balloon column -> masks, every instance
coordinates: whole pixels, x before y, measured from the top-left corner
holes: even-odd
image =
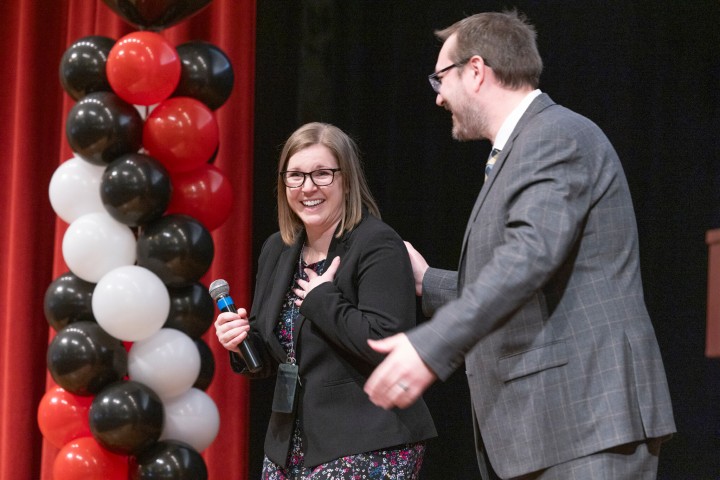
[[[234,80],[231,62],[217,46],[196,40],[174,47],[159,32],[203,9],[212,0],[102,0],[109,8],[139,30],[116,40],[98,35],[78,39],[65,52],[60,63],[60,83],[75,102],[66,120],[66,137],[74,156],[59,165],[49,184],[50,203],[58,217],[68,225],[62,240],[62,256],[69,270],[50,283],[44,297],[44,313],[55,334],[47,350],[47,367],[57,386],[47,391],[38,408],[38,424],[45,439],[59,449],[53,469],[54,479],[144,479],[161,478],[207,479],[207,469],[200,453],[212,443],[219,429],[219,410],[206,392],[214,372],[213,354],[201,337],[213,322],[214,304],[201,280],[213,261],[214,246],[210,233],[229,218],[233,194],[224,173],[212,164],[218,151],[219,135],[215,112],[229,98]]]

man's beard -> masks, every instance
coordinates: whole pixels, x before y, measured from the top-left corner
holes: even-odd
[[[478,140],[488,138],[488,122],[486,114],[465,97],[453,102],[456,106],[449,109],[453,114],[453,120],[452,135],[454,139],[461,141]]]

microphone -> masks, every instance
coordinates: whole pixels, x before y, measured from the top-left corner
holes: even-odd
[[[216,301],[218,307],[221,312],[228,312],[237,313],[237,310],[232,299],[229,295],[229,284],[223,279],[217,279],[210,284],[209,288],[209,292],[213,300]],[[239,345],[240,352],[246,363],[249,372],[254,373],[258,371],[262,368],[262,362],[250,344],[249,337]]]

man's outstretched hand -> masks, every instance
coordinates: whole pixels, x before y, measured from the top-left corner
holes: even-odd
[[[375,405],[385,409],[390,409],[394,407],[406,408],[413,404],[438,377],[433,373],[423,361],[404,333],[402,333],[380,340],[368,340],[369,345],[377,352],[387,354],[386,358],[378,366],[369,378],[365,385],[364,390]]]

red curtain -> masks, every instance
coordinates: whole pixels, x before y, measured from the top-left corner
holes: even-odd
[[[14,0],[0,2],[0,18],[4,19],[0,35],[0,144],[4,148],[0,168],[2,230],[0,264],[0,330],[0,479],[37,478],[52,480],[52,466],[57,450],[42,438],[37,422],[37,407],[47,388],[52,385],[46,366],[47,345],[53,334],[43,314],[43,296],[51,281],[68,271],[59,248],[67,225],[55,215],[48,198],[49,181],[59,164],[73,156],[65,137],[65,119],[74,102],[60,85],[58,70],[62,54],[75,40],[88,35],[102,35],[116,39],[137,29],[117,17],[101,0],[62,0],[58,1]],[[191,39],[209,42],[220,48],[232,62],[236,80],[232,95],[217,112],[221,143],[215,163],[230,179],[234,195],[232,215],[224,225],[212,232],[215,245],[214,263],[202,283],[221,276],[230,282],[236,303],[248,306],[252,266],[251,235],[255,21],[255,0],[214,0],[201,12],[160,33],[175,46]],[[229,369],[226,355],[210,331],[203,337],[215,356],[215,377],[207,391],[220,411],[220,432],[211,446],[203,452],[211,479],[247,479],[249,386]]]

